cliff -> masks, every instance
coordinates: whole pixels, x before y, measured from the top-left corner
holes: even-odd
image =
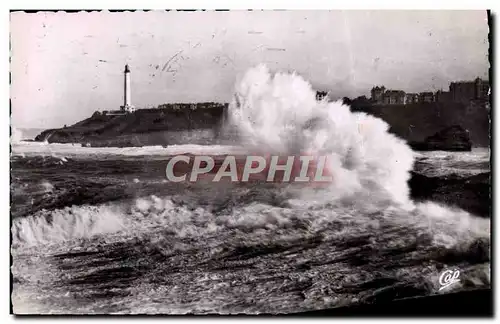
[[[200,103],[198,104],[167,104],[154,109],[140,109],[130,114],[118,115],[108,112],[97,112],[88,118],[68,127],[45,130],[34,139],[38,141],[47,141],[51,143],[79,143],[92,146],[135,146],[181,144],[185,143],[198,144],[209,144],[219,137],[228,104]],[[481,147],[489,146],[490,123],[489,110],[484,103],[423,103],[403,105],[374,105],[367,101],[349,100],[352,111],[364,112],[385,120],[390,126],[390,132],[406,140],[417,150],[439,149],[446,150],[468,150],[470,146]],[[443,134],[438,132],[451,127],[456,131]],[[456,126],[464,130],[460,136]],[[426,146],[418,143],[433,142]],[[467,132],[467,138],[461,135]],[[441,145],[436,140],[442,140]]]
[[[95,112],[92,116],[73,125],[57,129],[49,129],[44,131],[35,138],[36,141],[46,141],[50,143],[79,143],[92,146],[133,146],[177,144],[182,142],[201,143],[210,142],[218,133],[223,120],[227,105],[221,104],[201,103],[196,105],[184,104],[164,105],[160,108],[150,109],[140,109],[134,112],[126,114],[117,114],[113,112]]]
[[[354,100],[350,103],[353,111],[358,111],[365,112],[385,120],[390,126],[390,132],[412,143],[423,142],[430,137],[443,130],[455,126],[459,126],[468,132],[472,146],[475,147],[488,147],[490,139],[490,112],[485,103],[472,102],[468,104],[456,103],[419,103],[403,105],[374,105],[367,102]]]

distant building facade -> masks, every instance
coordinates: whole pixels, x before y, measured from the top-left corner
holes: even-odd
[[[380,87],[378,86],[371,88],[371,99],[374,103],[378,104],[382,104],[384,99],[384,96],[383,98],[386,88],[383,86]]]
[[[371,96],[370,100],[375,104],[379,104],[392,105],[394,104],[403,105],[406,103],[406,93],[401,90],[396,90],[386,89],[385,86],[376,86],[371,89]]]
[[[386,86],[376,86],[371,89],[371,96],[370,101],[374,104],[383,104],[387,105],[398,104],[431,103],[435,102],[444,103],[452,102],[461,103],[467,103],[471,101],[489,101],[489,97],[491,92],[489,81],[477,78],[473,81],[462,81],[449,83],[449,91],[440,90],[436,92],[427,91],[419,93],[406,93],[400,90],[389,90],[384,87]]]
[[[383,94],[385,104],[395,104],[404,105],[406,102],[406,94],[404,91],[398,90],[388,90]]]
[[[460,102],[464,103],[468,102],[473,99],[474,99],[476,91],[476,83],[473,81],[462,81],[458,82],[452,82],[449,87],[449,91],[450,91],[453,102]]]
[[[419,102],[428,103],[436,102],[435,101],[435,94],[432,92],[421,92],[419,95]]]
[[[466,103],[472,100],[489,100],[489,93],[490,89],[489,80],[482,80],[481,78],[477,78],[473,81],[466,81],[452,82],[449,87],[449,90],[451,94],[452,101]]]
[[[476,91],[475,95],[477,95],[475,99],[484,100],[489,100],[490,88],[489,80],[483,80],[479,78],[476,78],[475,81]]]
[[[417,93],[407,93],[406,96],[406,104],[411,104],[420,102],[419,101],[419,94]]]

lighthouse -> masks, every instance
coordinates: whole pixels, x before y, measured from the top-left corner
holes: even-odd
[[[125,105],[121,106],[121,110],[125,112],[132,112],[136,109],[135,108],[131,103],[131,91],[130,72],[129,65],[127,64],[125,65],[124,74],[124,104]]]

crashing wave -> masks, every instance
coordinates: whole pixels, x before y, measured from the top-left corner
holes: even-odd
[[[30,246],[54,243],[82,238],[88,238],[100,234],[113,233],[126,228],[127,220],[119,210],[108,206],[74,206],[52,211],[43,210],[31,216],[14,219],[11,230],[12,232],[12,246],[15,248],[19,246]]]
[[[16,144],[21,142],[23,138],[23,134],[21,130],[12,126],[11,127],[11,142],[12,144]]]
[[[316,93],[308,82],[297,74],[277,73],[273,75],[263,64],[248,71],[236,86],[234,100],[230,105],[228,121],[232,128],[236,129],[243,143],[253,150],[264,150],[268,153],[289,154],[311,153],[328,156],[328,169],[333,173],[334,181],[330,195],[330,199],[366,196],[375,199],[388,199],[403,205],[411,204],[409,198],[409,189],[407,184],[414,161],[413,151],[405,142],[388,132],[389,125],[382,120],[363,113],[354,113],[340,101],[334,102],[320,101],[316,100]]]

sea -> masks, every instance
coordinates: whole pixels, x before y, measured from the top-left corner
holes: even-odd
[[[18,130],[11,143],[11,202],[12,306],[15,314],[283,314],[455,292],[490,287],[490,220],[435,201],[411,201],[408,184],[411,170],[430,177],[469,176],[490,172],[490,149],[474,149],[470,152],[413,152],[404,141],[388,133],[388,126],[380,120],[364,114],[350,112],[348,107],[336,102],[317,101],[310,85],[296,74],[271,74],[264,66],[250,71],[235,85],[235,99],[231,106],[229,121],[242,137],[240,143],[204,145],[185,144],[152,147],[104,148],[83,147],[79,144],[54,144],[26,141]],[[281,153],[303,151],[330,155],[335,182],[327,188],[261,183],[172,183],[165,178],[165,167],[171,157],[181,154],[225,155],[256,150]],[[443,288],[441,275],[446,270],[459,271],[459,281]]]

